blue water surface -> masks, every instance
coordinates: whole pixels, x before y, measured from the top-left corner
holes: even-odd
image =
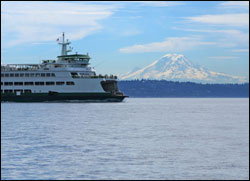
[[[3,180],[20,179],[24,180],[29,179],[109,179],[249,179],[249,99],[210,99],[186,98],[182,99],[172,98],[152,98],[142,99],[130,98],[121,103],[1,103],[1,175]]]

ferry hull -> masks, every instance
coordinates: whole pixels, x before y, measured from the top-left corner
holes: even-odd
[[[54,94],[44,93],[21,94],[21,95],[10,94],[6,93],[8,94],[1,94],[1,102],[122,102],[127,96],[118,95],[114,95],[107,93],[58,93]]]

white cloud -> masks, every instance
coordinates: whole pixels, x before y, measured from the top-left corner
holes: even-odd
[[[215,30],[205,29],[184,29],[174,28],[177,29],[187,31],[196,32],[209,33],[213,33],[213,34],[217,33],[219,37],[217,38],[216,39],[218,45],[224,47],[233,47],[239,45],[246,45],[246,47],[249,43],[249,33],[245,33],[239,30],[231,29],[226,29],[228,30],[222,29]]]
[[[181,2],[167,1],[133,1],[136,2],[140,3],[142,6],[160,7],[173,6],[183,5],[184,3]]]
[[[214,59],[219,60],[217,59],[222,60],[226,60],[233,59],[237,59],[240,57],[230,56],[211,56],[213,57],[209,57],[207,58]]]
[[[113,13],[116,7],[112,5],[92,5],[81,3],[57,2],[24,2],[1,2],[1,9],[2,37],[4,37],[5,45],[10,46],[26,43],[36,43],[55,40],[59,36],[61,32],[65,31],[68,38],[75,40],[80,39],[88,35],[98,31],[102,29],[102,25],[98,22],[101,20],[110,17]]]
[[[249,1],[229,1],[221,3],[219,5],[225,8],[249,8]]]
[[[234,49],[233,52],[248,52],[249,54],[249,49]]]
[[[213,45],[216,43],[212,42],[207,42],[203,41],[198,37],[169,37],[171,38],[167,38],[165,41],[159,42],[155,42],[147,44],[136,45],[128,46],[130,47],[121,48],[119,51],[123,53],[135,53],[154,52],[178,52],[188,50],[193,48],[197,46],[206,45]]]
[[[237,14],[228,14],[210,15],[205,15],[190,17],[186,17],[184,18],[192,22],[202,23],[218,25],[222,25],[237,26],[249,26],[249,13],[239,13]]]

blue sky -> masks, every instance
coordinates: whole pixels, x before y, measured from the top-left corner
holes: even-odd
[[[55,59],[60,53],[60,49],[55,40],[64,32],[71,41],[74,48],[73,52],[84,53],[89,53],[92,58],[91,65],[95,67],[98,73],[118,74],[125,73],[131,70],[135,67],[143,67],[151,63],[162,56],[169,53],[178,53],[183,54],[190,60],[213,71],[236,75],[249,77],[249,2],[233,1],[226,2],[222,1],[206,2],[168,1],[108,2],[36,2],[1,2],[1,63],[37,63],[43,59]]]

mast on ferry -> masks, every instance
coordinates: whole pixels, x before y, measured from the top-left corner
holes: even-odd
[[[67,50],[67,45],[71,44],[71,43],[67,38],[67,41],[65,41],[65,36],[63,31],[62,38],[63,36],[62,42],[58,42],[59,45],[62,45],[61,56],[63,56],[67,55],[67,53],[72,51],[72,50],[71,46],[69,50]]]

